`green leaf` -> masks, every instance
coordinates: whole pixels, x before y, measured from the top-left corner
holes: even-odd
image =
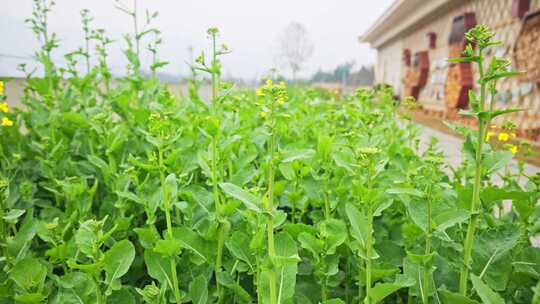
[[[362,213],[351,203],[346,203],[346,213],[348,218],[351,225],[350,228],[352,236],[357,240],[358,240],[364,249],[366,242],[368,234],[369,233],[367,229],[368,224],[368,220],[366,216]]]
[[[167,285],[172,289],[172,277],[170,264],[170,260],[151,250],[144,250],[144,260],[146,265],[147,271],[149,276],[159,281],[162,285]]]
[[[176,175],[173,173],[168,175],[165,179],[165,184],[163,185],[165,194],[163,198],[163,205],[165,209],[169,209],[172,204],[177,200],[177,194],[178,190],[177,181]]]
[[[157,232],[155,227],[151,226],[149,227],[142,227],[133,229],[137,235],[140,243],[142,247],[146,249],[153,248],[155,243],[160,239],[159,233]]]
[[[485,76],[483,80],[485,82],[487,82],[499,79],[504,78],[512,77],[521,75],[525,72],[515,71],[507,71],[503,72],[500,72]]]
[[[417,197],[423,197],[424,195],[422,192],[416,189],[412,188],[392,188],[385,191],[389,194],[396,194],[409,195]]]
[[[22,289],[26,290],[43,285],[47,274],[47,267],[39,260],[35,258],[25,258],[17,263],[13,268],[9,274],[9,277]]]
[[[438,291],[441,296],[442,299],[444,304],[480,304],[480,303],[476,301],[462,295],[458,293],[454,293],[447,290],[442,289]]]
[[[523,111],[527,111],[527,109],[523,109],[513,108],[511,109],[505,109],[497,110],[490,112],[489,118],[492,119],[498,116],[510,113],[520,112]]]
[[[409,280],[404,282],[384,283],[378,283],[371,289],[370,298],[372,299],[373,303],[377,303],[383,300],[383,299],[399,290],[399,289],[412,286],[414,282]]]
[[[237,302],[239,299],[240,303],[252,303],[252,300],[250,294],[239,284],[238,284],[228,272],[222,271],[217,274],[217,280],[219,284],[226,287],[227,289],[232,290],[237,297]]]
[[[282,161],[284,163],[292,162],[293,161],[303,159],[307,159],[311,158],[315,155],[316,151],[312,149],[306,149],[304,150],[292,151],[284,153],[284,157]]]
[[[291,163],[282,163],[280,164],[279,165],[279,169],[282,175],[288,180],[294,180],[296,177],[296,175]]]
[[[217,247],[216,243],[205,239],[196,232],[186,227],[177,227],[173,229],[173,235],[175,239],[179,241],[182,247],[190,251],[207,262],[213,264],[215,258]]]
[[[12,209],[4,215],[3,218],[6,222],[13,224],[17,223],[19,217],[23,215],[25,212],[25,210],[21,209]]]
[[[321,302],[321,304],[345,304],[345,302],[343,300],[339,299],[335,298],[337,299],[332,299]]]
[[[474,288],[479,296],[485,304],[503,304],[505,303],[503,299],[500,295],[489,288],[480,278],[473,274],[471,274],[471,280]]]
[[[166,257],[172,257],[180,255],[181,249],[181,245],[180,241],[173,239],[168,239],[164,240],[158,240],[154,248],[154,252],[158,253]]]
[[[26,293],[24,294],[16,295],[14,299],[15,299],[16,303],[31,304],[38,304],[43,303],[47,296],[40,293]]]
[[[249,209],[258,213],[262,213],[262,211],[258,206],[261,202],[260,198],[241,188],[231,183],[220,183],[219,185],[226,194],[240,201]]]
[[[332,154],[332,157],[337,166],[342,168],[346,170],[350,173],[354,173],[354,169],[352,164],[354,163],[354,157],[353,152],[349,149],[345,149],[336,152]]]
[[[324,242],[323,241],[318,239],[314,236],[308,233],[304,232],[303,232],[298,235],[298,240],[300,243],[301,247],[311,252],[313,256],[318,261],[318,257],[323,250],[324,246]]]
[[[454,63],[471,62],[475,62],[479,61],[479,57],[477,56],[471,56],[469,57],[460,57],[448,58],[448,62],[450,63]]]
[[[103,267],[106,273],[106,282],[110,287],[113,283],[113,281],[121,277],[126,274],[130,267],[135,257],[135,250],[133,244],[128,240],[124,240],[117,242],[104,254]]]
[[[191,303],[196,304],[206,304],[208,300],[208,284],[207,279],[202,275],[200,275],[193,279],[193,280],[189,285],[189,296],[191,299]]]
[[[434,225],[435,223],[436,230],[442,232],[449,228],[453,227],[455,225],[466,221],[470,216],[468,211],[463,209],[455,209],[449,210],[443,212],[436,215],[433,219]]]
[[[235,231],[226,241],[227,248],[232,255],[238,259],[246,263],[252,270],[255,262],[255,258],[252,252],[250,251],[249,244],[251,240],[249,236],[245,233],[241,231]]]
[[[512,153],[508,151],[493,151],[495,152],[488,153],[484,159],[483,162],[486,172],[486,174],[489,174],[495,172],[509,164],[513,157]]]

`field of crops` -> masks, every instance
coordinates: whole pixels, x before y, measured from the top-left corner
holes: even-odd
[[[207,32],[213,53],[198,57],[192,71],[212,80],[212,99],[203,101],[196,92],[201,80],[190,79],[190,96],[177,97],[154,77],[142,77],[139,57],[145,32],[126,35],[126,75],[113,81],[107,63],[107,48],[110,42],[103,30],[92,30],[87,18],[85,40],[96,47],[97,53],[84,48],[66,56],[69,66],[60,68],[51,61],[51,52],[59,51],[56,39],[47,29],[48,2],[38,0],[30,23],[43,46],[37,52],[45,77],[29,75],[23,99],[24,110],[9,108],[0,85],[0,303],[267,303],[328,303],[449,303],[540,303],[540,251],[529,242],[540,230],[540,176],[504,170],[520,147],[507,143],[513,132],[511,121],[501,130],[491,129],[490,119],[518,109],[495,110],[490,106],[498,78],[514,76],[507,61],[499,57],[487,61],[483,53],[495,43],[487,27],[477,26],[466,35],[472,44],[456,62],[470,61],[480,66],[479,93],[469,93],[471,109],[463,113],[477,118],[478,130],[452,126],[464,136],[463,163],[450,172],[435,140],[425,149],[418,148],[418,127],[399,113],[402,106],[415,106],[414,100],[406,99],[401,106],[391,89],[361,90],[350,96],[339,97],[329,92],[291,85],[270,78],[255,91],[238,89],[220,80],[220,58],[230,51],[220,43],[218,29],[212,28]],[[155,71],[164,64],[155,58],[150,70]],[[86,63],[87,71],[82,74],[76,65]],[[498,174],[503,184],[494,184],[492,177]],[[156,43],[151,41],[149,50],[155,54]]]

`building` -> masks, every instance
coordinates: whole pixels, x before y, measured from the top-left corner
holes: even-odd
[[[460,109],[468,108],[468,89],[476,89],[476,66],[469,64],[449,64],[446,58],[459,56],[465,45],[463,34],[470,28],[477,24],[484,24],[496,33],[496,39],[502,41],[502,45],[492,48],[488,56],[495,55],[512,59],[514,69],[528,71],[525,76],[501,81],[498,88],[500,92],[496,98],[496,107],[501,108],[513,107],[528,108],[526,112],[514,113],[501,119],[511,119],[518,125],[519,135],[540,141],[540,0],[397,0],[359,40],[368,43],[377,50],[377,62],[375,68],[375,83],[391,85],[401,97],[409,95],[417,97],[425,112],[459,120],[457,113]],[[503,123],[498,119],[497,124]]]

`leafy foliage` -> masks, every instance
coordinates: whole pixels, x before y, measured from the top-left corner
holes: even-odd
[[[538,232],[540,177],[532,177],[521,187],[515,175],[500,173],[513,155],[472,143],[483,136],[468,130],[463,165],[450,174],[434,140],[421,150],[416,145],[418,128],[399,118],[392,90],[360,91],[339,100],[323,92],[269,81],[257,92],[237,90],[222,81],[219,57],[229,52],[226,46],[216,47],[219,32],[212,27],[208,33],[216,52],[199,56],[193,70],[210,76],[213,94],[207,103],[196,92],[201,82],[194,76],[189,97],[176,97],[154,77],[146,79],[140,75],[139,45],[153,32],[147,28],[126,38],[127,75],[112,81],[107,62],[106,46],[111,43],[102,30],[91,31],[91,19],[86,11],[84,18],[89,40],[98,46],[98,63],[81,76],[76,68],[60,69],[49,59],[58,42],[53,37],[37,52],[46,72],[43,78],[29,77],[23,100],[26,109],[8,113],[16,124],[0,128],[0,267],[0,303],[324,303],[439,303],[536,303],[540,297],[540,250],[531,246],[529,238]],[[474,218],[476,228],[464,294],[458,293],[468,224]],[[43,20],[52,7],[47,1],[36,0],[36,12],[30,22],[38,35],[48,32]],[[496,172],[503,176],[504,186],[496,186],[489,177]],[[91,55],[84,51],[70,56],[74,63]],[[471,204],[477,175],[479,180],[477,205]],[[477,28],[478,44],[486,43],[488,35]],[[507,199],[514,203],[510,212],[499,212]],[[493,75],[500,75],[501,63],[492,66]],[[151,40],[150,52],[155,55],[158,41]],[[163,64],[156,58],[152,66],[155,71]],[[135,13],[122,5],[121,9],[133,17]],[[481,161],[470,163],[479,152]]]

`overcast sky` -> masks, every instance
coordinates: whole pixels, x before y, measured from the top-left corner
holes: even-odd
[[[268,1],[251,0],[138,0],[139,11],[142,18],[146,9],[159,12],[159,16],[153,25],[162,31],[163,44],[159,51],[159,57],[171,63],[162,71],[173,74],[187,74],[188,47],[192,46],[197,54],[207,46],[206,29],[212,25],[220,28],[222,40],[233,52],[223,58],[224,75],[249,79],[258,78],[276,65],[277,47],[277,35],[287,24],[294,21],[304,24],[309,31],[315,43],[315,51],[301,75],[309,75],[318,69],[332,69],[337,65],[346,61],[354,60],[357,66],[375,63],[375,53],[369,46],[358,42],[358,36],[365,32],[394,0],[367,1],[363,0],[275,0]],[[125,64],[121,49],[125,44],[121,37],[132,29],[132,23],[128,17],[115,8],[115,0],[56,0],[56,4],[50,16],[50,30],[56,32],[61,41],[61,46],[54,54],[55,60],[62,62],[63,54],[74,50],[83,44],[79,11],[84,8],[89,9],[94,17],[93,26],[107,30],[109,36],[117,41],[111,48],[110,63],[115,73],[121,73]],[[38,46],[36,40],[24,20],[31,16],[33,0],[0,0],[0,75],[15,75],[17,63],[28,61]],[[122,0],[131,7],[133,0]],[[286,75],[290,73],[278,66]],[[144,54],[143,61],[149,57]]]

